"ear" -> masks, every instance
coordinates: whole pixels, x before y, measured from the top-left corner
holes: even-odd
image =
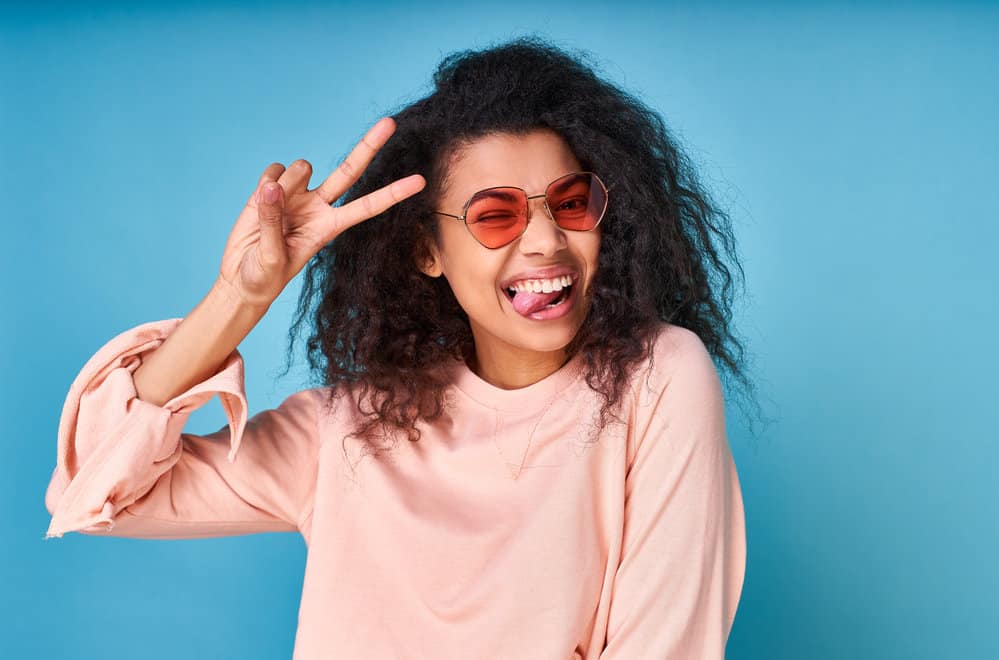
[[[426,275],[432,277],[438,277],[442,275],[441,261],[439,251],[435,243],[432,239],[424,239],[418,244],[415,257],[417,268]]]

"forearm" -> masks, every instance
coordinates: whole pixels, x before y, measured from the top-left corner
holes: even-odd
[[[209,292],[155,351],[147,355],[133,374],[136,393],[139,399],[161,406],[180,393],[213,374],[263,316],[269,308],[248,306],[228,283],[219,278]]]

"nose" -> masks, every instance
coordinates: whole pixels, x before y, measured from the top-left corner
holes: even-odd
[[[519,241],[519,250],[525,254],[540,254],[546,256],[550,256],[567,247],[567,239],[564,231],[553,219],[548,213],[543,197],[529,200],[528,213],[528,223]]]

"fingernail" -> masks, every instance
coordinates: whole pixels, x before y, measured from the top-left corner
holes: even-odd
[[[264,203],[271,204],[275,203],[278,198],[278,194],[277,185],[273,184],[266,184],[262,190],[262,196]]]

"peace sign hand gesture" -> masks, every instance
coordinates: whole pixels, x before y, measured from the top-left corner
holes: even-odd
[[[266,308],[275,300],[287,284],[321,248],[346,229],[378,214],[423,189],[426,181],[419,174],[405,177],[340,207],[330,206],[354,184],[395,130],[395,121],[387,117],[377,122],[354,148],[344,161],[314,190],[307,189],[312,172],[311,164],[305,160],[296,160],[286,169],[281,163],[273,163],[264,170],[256,189],[237,219],[227,241],[220,268],[220,277],[233,286],[248,306]]]

